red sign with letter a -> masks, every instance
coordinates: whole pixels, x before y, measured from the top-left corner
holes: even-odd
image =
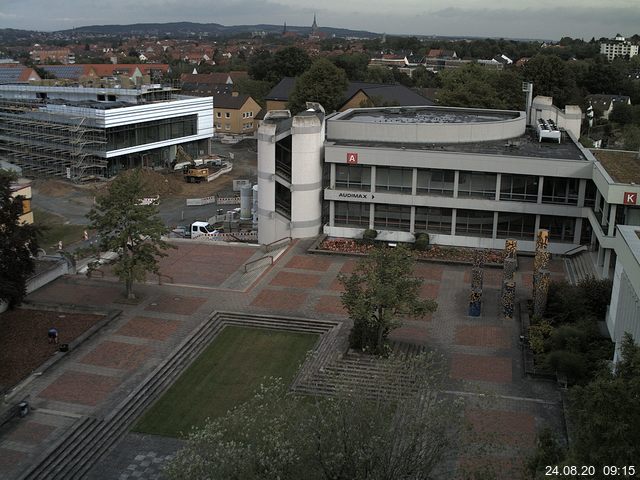
[[[637,198],[638,194],[633,192],[625,192],[624,194],[624,198],[623,203],[626,205],[636,205],[637,203]]]
[[[358,164],[358,153],[347,153],[347,158],[346,160],[347,164],[354,165]]]

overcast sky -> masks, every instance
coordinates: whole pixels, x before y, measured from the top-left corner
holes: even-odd
[[[471,36],[558,39],[565,35],[586,39],[612,36],[619,32],[626,36],[640,32],[640,0],[504,0],[500,1],[474,0],[328,0],[321,1],[299,0],[1,0],[0,5],[0,27],[25,29],[54,30],[90,25],[180,21],[211,22],[229,25],[266,23],[271,24],[310,25],[316,12],[319,26],[340,27],[398,34]]]

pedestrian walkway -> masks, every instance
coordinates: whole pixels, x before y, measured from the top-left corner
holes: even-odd
[[[311,325],[316,320],[331,321],[338,325],[348,320],[340,302],[341,287],[337,276],[351,272],[357,260],[352,257],[306,254],[310,241],[298,241],[286,248],[254,278],[244,284],[238,279],[245,275],[244,264],[259,255],[256,248],[207,245],[191,248],[188,253],[178,251],[166,260],[163,272],[174,277],[170,284],[145,283],[134,287],[141,300],[135,304],[122,303],[122,286],[111,276],[89,279],[82,276],[68,276],[61,278],[29,296],[29,301],[73,305],[95,305],[123,310],[120,316],[44,375],[32,379],[19,394],[29,395],[33,411],[26,419],[15,420],[0,430],[0,479],[16,479],[39,459],[45,451],[63,440],[72,428],[98,429],[135,392],[137,388],[207,322],[215,311],[308,319]],[[558,395],[553,386],[529,381],[523,377],[517,340],[519,333],[516,321],[501,320],[498,310],[498,274],[488,273],[482,317],[473,319],[467,316],[469,285],[467,277],[470,267],[421,263],[416,272],[425,279],[421,294],[438,302],[439,310],[423,319],[409,319],[392,335],[395,341],[438,349],[443,354],[449,367],[448,390],[466,396],[469,407],[467,418],[479,432],[497,428],[505,443],[518,452],[528,449],[541,425],[559,423]],[[122,472],[95,467],[89,478],[156,478],[152,465],[161,464],[171,456],[171,448],[146,447],[128,433],[121,444],[107,445],[109,464],[122,466]],[[517,274],[519,296],[528,295],[527,264]],[[524,427],[519,437],[512,433],[520,421]],[[477,395],[480,391],[491,394],[491,400]],[[462,458],[462,462],[472,463],[478,460]],[[188,266],[182,265],[186,258],[190,258]]]

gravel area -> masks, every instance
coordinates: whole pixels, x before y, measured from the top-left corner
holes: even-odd
[[[0,314],[0,380],[0,392],[7,390],[19,382],[54,354],[58,349],[58,345],[48,343],[47,331],[53,326],[59,330],[59,344],[71,342],[104,317],[100,315],[39,310],[23,309],[20,308]]]

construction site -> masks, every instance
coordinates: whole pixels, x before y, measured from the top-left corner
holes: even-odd
[[[179,95],[175,89],[160,86],[128,89],[1,85],[0,90],[0,158],[21,168],[24,174],[33,177],[59,177],[79,181],[108,178],[127,168],[136,167],[166,168],[175,161],[178,147],[195,157],[209,154],[209,141],[213,135],[213,105],[211,97],[198,98]]]

